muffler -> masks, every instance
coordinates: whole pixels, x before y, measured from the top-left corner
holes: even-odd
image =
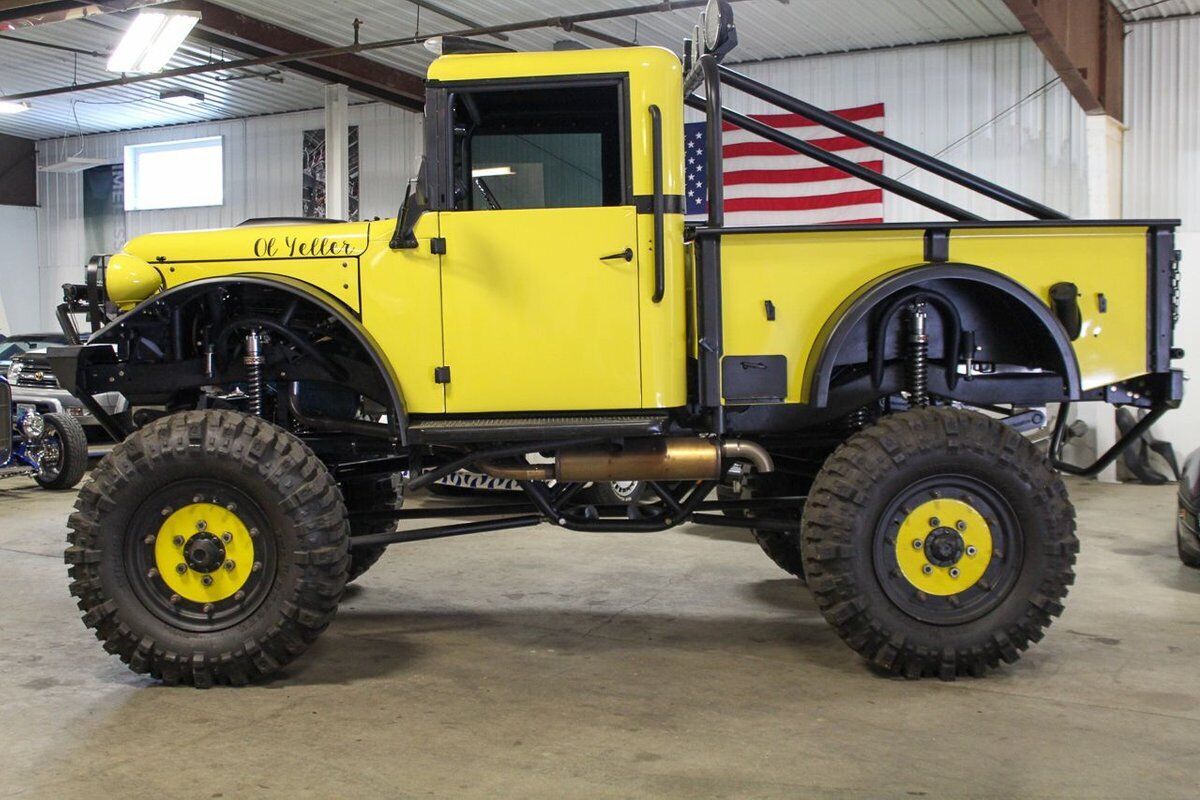
[[[755,443],[740,440],[720,441],[693,437],[651,438],[630,440],[621,446],[605,444],[561,451],[553,463],[505,465],[480,461],[478,467],[492,477],[515,480],[556,480],[566,482],[597,482],[621,480],[719,480],[724,460],[747,460],[760,472],[773,472],[773,462],[766,450]]]

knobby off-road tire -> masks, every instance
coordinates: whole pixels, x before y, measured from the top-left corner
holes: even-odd
[[[1063,610],[1062,601],[1074,579],[1073,567],[1078,549],[1073,510],[1061,479],[1030,441],[1003,424],[974,412],[929,407],[888,417],[852,437],[829,458],[813,485],[804,514],[802,548],[809,585],[823,614],[849,646],[884,670],[909,677],[978,675],[1002,661],[1012,664]]]
[[[388,510],[398,508],[401,503],[401,493],[391,475],[348,480],[342,483],[341,488],[346,507],[350,513],[351,537],[390,532],[396,529],[396,521],[354,517],[353,511]],[[377,562],[387,549],[387,545],[350,546],[350,562],[347,583],[353,582]]]
[[[172,684],[243,684],[275,672],[301,654],[330,623],[347,579],[349,526],[341,495],[329,471],[300,439],[262,419],[229,411],[209,411],[177,413],[149,424],[122,442],[99,464],[81,490],[73,513],[65,558],[83,620],[105,647],[133,670]]]
[[[58,462],[50,469],[44,471],[35,476],[35,481],[44,488],[51,490],[64,490],[73,488],[82,478],[86,470],[88,459],[88,445],[85,431],[80,423],[74,418],[64,414],[45,414],[46,434],[57,436],[59,447]]]

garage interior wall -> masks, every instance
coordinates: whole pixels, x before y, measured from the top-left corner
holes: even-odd
[[[42,307],[37,265],[39,264],[38,209],[31,206],[0,205],[0,240],[3,244],[3,251],[0,255],[0,333],[31,333],[43,329],[47,323],[41,312]]]
[[[224,202],[223,206],[125,212],[126,231],[130,238],[148,232],[229,227],[253,217],[302,216],[302,132],[324,127],[324,111],[315,111],[120,132],[42,141],[38,143],[38,165],[53,164],[75,155],[122,163],[124,145],[221,135],[224,149]],[[359,126],[360,218],[394,217],[403,198],[407,180],[415,174],[422,145],[420,114],[373,102],[350,107],[349,124]],[[41,326],[57,330],[53,308],[63,282],[80,282],[88,258],[83,213],[83,179],[80,173],[38,172],[41,234],[40,284],[46,301],[41,310]]]
[[[1187,375],[1200,376],[1200,18],[1192,17],[1132,26],[1126,42],[1126,126],[1124,165],[1124,217],[1179,217],[1182,221],[1176,245],[1184,253],[1181,268],[1181,315],[1176,333],[1176,344],[1188,352],[1182,364]],[[1181,458],[1200,444],[1200,382],[1193,380],[1185,386],[1185,400],[1182,409],[1168,413],[1155,428],[1156,436],[1172,442]]]
[[[735,67],[751,76],[828,108],[885,103],[885,133],[1078,217],[1087,216],[1085,117],[1032,41],[1023,35],[986,40],[747,64]],[[1200,261],[1200,194],[1194,178],[1200,174],[1200,18],[1132,24],[1127,44],[1125,217],[1181,216],[1185,222],[1179,245]],[[322,111],[283,115],[76,138],[39,142],[39,163],[47,164],[77,153],[120,161],[124,144],[220,134],[225,137],[226,202],[223,207],[127,213],[127,230],[131,236],[145,232],[232,225],[250,217],[300,214],[301,193],[300,146],[302,131],[323,125]],[[360,125],[361,217],[393,216],[420,152],[420,117],[376,103],[351,107],[351,124]],[[78,280],[85,262],[81,178],[77,175],[39,174],[41,249],[42,324],[53,327],[52,300],[62,282]],[[885,173],[995,219],[1021,216],[941,180],[918,173],[890,157],[885,160]],[[1183,411],[1168,415],[1157,430],[1183,453],[1200,444],[1200,400],[1192,394]],[[1200,281],[1188,280],[1185,261],[1184,308],[1178,343],[1190,351],[1188,366],[1200,371]],[[927,220],[932,214],[909,202],[885,194],[885,218],[890,221]],[[729,91],[727,104],[751,113],[777,110]]]

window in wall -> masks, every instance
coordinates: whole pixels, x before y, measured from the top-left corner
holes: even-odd
[[[456,177],[455,202],[458,209],[503,209],[608,206],[623,204],[624,166],[622,152],[623,111],[619,84],[472,91],[457,94],[454,109]]]
[[[124,154],[125,187],[124,206],[126,210],[144,210],[223,205],[223,137],[215,136],[188,140],[131,145],[125,147]]]

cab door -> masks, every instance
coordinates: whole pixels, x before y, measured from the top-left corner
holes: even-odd
[[[453,210],[440,212],[440,234],[445,243],[441,266],[444,354],[450,377],[446,387],[446,411],[452,413],[628,409],[640,407],[639,287],[636,209],[628,199],[628,156],[622,137],[626,119],[623,85],[610,79],[511,88],[495,84],[453,94]]]

